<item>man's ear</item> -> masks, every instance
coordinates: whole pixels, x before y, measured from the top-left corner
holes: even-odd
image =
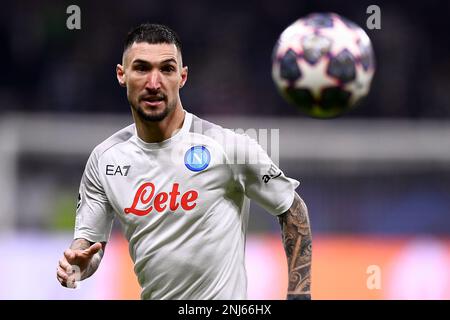
[[[116,69],[116,73],[117,79],[119,83],[122,87],[126,87],[126,76],[124,71],[124,67],[120,64],[117,64]]]
[[[188,67],[186,66],[182,68],[181,72],[181,76],[182,80],[180,84],[180,88],[182,88],[186,82],[188,77]]]

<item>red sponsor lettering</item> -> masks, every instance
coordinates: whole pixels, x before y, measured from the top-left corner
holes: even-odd
[[[182,208],[185,210],[189,210],[193,209],[196,205],[196,203],[194,202],[197,198],[198,197],[198,193],[195,191],[191,190],[183,194],[181,201]],[[192,203],[191,205],[188,203]]]
[[[136,192],[132,205],[129,207],[124,209],[125,214],[133,214],[139,216],[144,216],[150,213],[154,209],[158,212],[163,212],[169,204],[169,211],[175,211],[181,204],[181,208],[186,211],[192,210],[196,205],[196,201],[198,197],[198,192],[194,190],[189,190],[180,196],[181,198],[179,202],[180,191],[179,193],[179,183],[173,183],[171,192],[162,192],[155,194],[155,184],[148,182],[141,185]],[[151,205],[147,206],[153,199],[153,206]]]

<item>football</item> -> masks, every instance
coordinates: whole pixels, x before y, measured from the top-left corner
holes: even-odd
[[[273,50],[272,61],[272,77],[277,88],[284,99],[298,108],[306,114],[315,118],[333,118],[339,116],[355,107],[368,94],[375,69],[375,59],[371,42],[365,31],[353,22],[335,13],[313,13],[294,22],[281,33]]]

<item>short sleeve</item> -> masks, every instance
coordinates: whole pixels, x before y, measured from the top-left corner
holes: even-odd
[[[299,184],[297,180],[287,177],[272,160],[264,149],[253,139],[246,135],[237,135],[236,146],[236,155],[235,159],[237,163],[234,165],[237,176],[236,178],[243,189],[247,197],[255,201],[273,215],[278,215],[287,211],[293,203],[295,191]]]
[[[74,238],[83,238],[93,242],[108,242],[113,224],[114,216],[113,211],[106,196],[104,189],[99,178],[98,163],[98,159],[95,150],[90,156],[86,165],[80,184],[78,199],[76,214]]]

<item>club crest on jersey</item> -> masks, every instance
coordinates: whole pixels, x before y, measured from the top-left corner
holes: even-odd
[[[211,160],[211,156],[209,150],[204,146],[192,146],[185,154],[184,161],[187,168],[192,171],[196,172],[201,171],[207,168]]]

